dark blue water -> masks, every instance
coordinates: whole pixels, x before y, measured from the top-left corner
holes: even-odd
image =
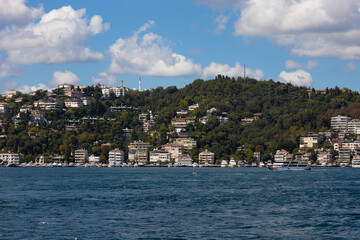
[[[315,169],[311,171],[270,171],[260,168],[36,168],[0,168],[0,239],[171,239],[333,239],[360,239],[360,169]]]

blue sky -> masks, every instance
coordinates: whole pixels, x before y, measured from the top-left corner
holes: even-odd
[[[143,88],[175,85],[182,88],[197,78],[211,79],[218,74],[233,76],[242,76],[244,63],[248,76],[263,80],[271,79],[319,89],[338,86],[359,91],[360,87],[358,65],[360,57],[360,2],[356,0],[343,1],[337,0],[189,0],[176,1],[162,0],[134,0],[78,1],[54,0],[41,1],[35,0],[0,0],[0,91],[4,92],[8,89],[17,89],[23,92],[29,92],[40,88],[47,89],[54,88],[57,84],[66,82],[78,85],[92,85],[98,83],[111,86],[120,85],[120,80],[124,79],[124,85],[131,88],[138,88],[138,80],[141,75]]]

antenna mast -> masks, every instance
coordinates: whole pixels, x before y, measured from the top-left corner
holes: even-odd
[[[141,75],[139,78],[139,91],[141,91]]]
[[[121,85],[123,88],[123,84],[124,80],[121,80]]]
[[[246,65],[244,63],[244,81],[246,78]]]

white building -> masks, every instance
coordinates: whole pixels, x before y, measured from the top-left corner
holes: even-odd
[[[116,149],[109,151],[109,159],[108,159],[110,167],[111,166],[121,166],[125,161],[124,157],[124,153],[123,151],[116,148]]]
[[[130,89],[126,87],[120,86],[122,87],[109,87],[111,88],[107,87],[102,89],[102,93],[104,98],[107,98],[111,96],[109,95],[113,92],[116,97],[125,96],[125,93],[129,91],[130,91]]]
[[[163,162],[169,162],[171,161],[171,157],[169,152],[165,150],[161,149],[159,150],[155,150],[151,151],[149,155],[150,160],[148,160],[152,163]]]
[[[90,164],[96,164],[100,162],[100,157],[99,156],[95,156],[92,154],[93,155],[89,156],[88,160]]]
[[[66,101],[65,102],[65,106],[69,108],[79,108],[83,106],[84,105],[82,100],[76,99],[70,99]]]
[[[351,120],[351,118],[349,117],[339,115],[335,117],[331,117],[331,127],[336,131],[342,131],[346,132],[348,129],[348,124]]]
[[[14,164],[18,165],[23,161],[24,157],[24,155],[16,153],[0,153],[0,159],[2,159],[2,160],[7,162],[9,164]]]
[[[205,163],[210,164],[214,164],[215,162],[215,156],[213,152],[209,152],[206,148],[206,150],[200,153],[199,154],[199,164],[202,165],[207,164]]]

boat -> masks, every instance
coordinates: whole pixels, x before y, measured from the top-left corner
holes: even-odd
[[[262,162],[260,162],[259,165],[259,167],[265,167],[265,164]]]
[[[192,164],[192,167],[199,167],[199,164],[195,162]]]
[[[280,161],[278,162],[274,162],[271,167],[268,164],[268,169],[271,170],[311,170],[311,166],[309,163],[292,161]]]
[[[14,163],[11,163],[6,166],[7,167],[17,167],[19,166]]]
[[[234,159],[230,159],[229,164],[229,165],[227,166],[232,167],[236,166],[236,161]]]
[[[227,167],[228,166],[228,162],[226,160],[222,160],[221,163],[221,167]]]

